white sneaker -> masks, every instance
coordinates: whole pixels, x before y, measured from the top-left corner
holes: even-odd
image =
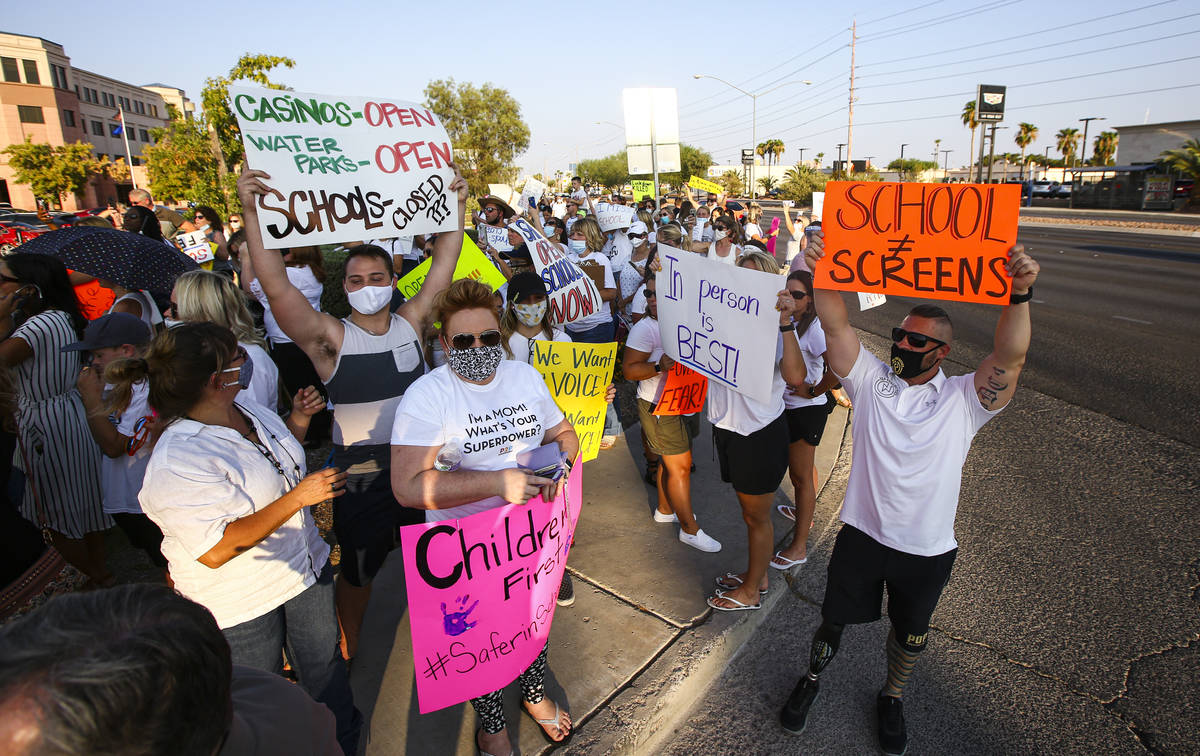
[[[664,514],[655,509],[653,515],[654,522],[669,524],[678,522],[677,516],[673,513],[668,514]]]
[[[683,543],[704,552],[713,553],[719,552],[723,546],[720,543],[706,534],[702,529],[698,529],[694,535],[690,535],[680,529],[679,540]]]

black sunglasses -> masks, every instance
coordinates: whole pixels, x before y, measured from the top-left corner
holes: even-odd
[[[894,327],[892,330],[892,341],[898,343],[907,337],[910,344],[919,349],[925,346],[930,342],[934,342],[937,346],[945,345],[946,342],[937,339],[920,333],[908,331],[902,328]]]
[[[647,289],[644,291],[644,295],[647,299],[652,298],[656,298],[656,291]]]
[[[499,330],[491,329],[478,334],[468,333],[459,333],[451,337],[450,342],[453,349],[460,350],[464,350],[473,347],[477,338],[484,347],[493,347],[499,345],[501,340],[501,334]]]
[[[791,291],[790,293],[794,300],[802,300],[808,296],[807,291]]]
[[[9,276],[8,275],[0,274],[0,281],[4,282],[13,283],[21,283],[20,279]]]

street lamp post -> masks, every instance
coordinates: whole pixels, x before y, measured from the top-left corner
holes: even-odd
[[[749,92],[735,85],[716,76],[699,74],[694,74],[693,79],[702,79],[706,78],[715,80],[738,91],[752,99],[752,140],[751,144],[752,156],[757,147],[756,125],[757,105],[758,97],[769,93],[788,85],[797,84],[811,85],[811,80],[797,80],[785,82],[769,89],[755,93]],[[755,162],[753,159],[750,166],[750,197],[754,198],[755,186]]]
[[[803,164],[803,152],[810,148],[804,147],[799,148],[799,153],[798,164]]]
[[[943,167],[944,174],[948,175],[948,155],[954,151],[952,148],[947,150],[940,150],[944,157],[944,169]]]
[[[900,146],[900,156],[899,160],[900,166],[899,172],[901,181],[903,181],[905,177],[904,164],[903,166],[904,154],[904,150],[908,143],[902,143]]]
[[[838,155],[838,164],[841,165],[842,161],[842,150],[846,145],[846,143],[837,143]],[[837,173],[835,170],[835,178],[838,178]],[[844,173],[844,166],[841,167]]]
[[[1080,163],[1086,165],[1087,137],[1088,128],[1092,120],[1106,120],[1106,117],[1085,117],[1078,120],[1084,122],[1083,142],[1081,148],[1081,156]]]

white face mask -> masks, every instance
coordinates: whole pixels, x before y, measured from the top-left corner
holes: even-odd
[[[393,288],[388,284],[387,286],[366,286],[351,292],[347,292],[347,296],[350,306],[356,311],[364,315],[372,315],[377,313],[389,304],[391,300]]]
[[[723,240],[728,237],[728,232],[723,229],[719,229],[714,232],[714,240],[719,241]]]

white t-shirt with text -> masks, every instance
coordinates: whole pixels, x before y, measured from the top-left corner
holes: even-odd
[[[824,361],[823,356],[827,348],[825,335],[818,318],[814,318],[803,335],[796,335],[807,370],[806,385],[814,386],[821,382],[824,371]],[[789,390],[784,393],[784,402],[787,409],[826,404],[828,400],[824,392],[813,399],[805,394],[794,394]]]

